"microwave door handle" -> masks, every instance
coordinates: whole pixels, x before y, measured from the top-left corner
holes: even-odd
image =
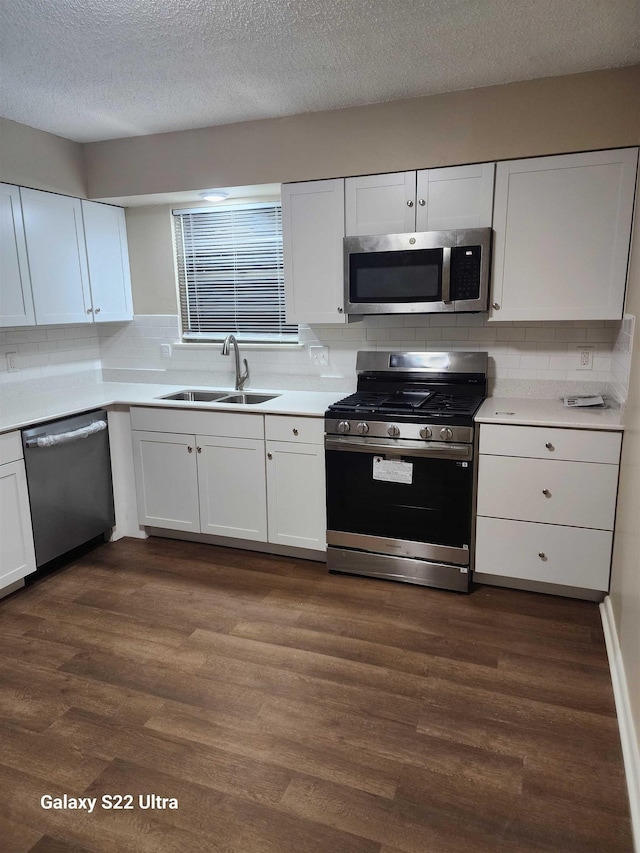
[[[451,304],[450,291],[451,252],[451,247],[444,247],[442,250],[443,254],[442,261],[442,302],[446,304]]]

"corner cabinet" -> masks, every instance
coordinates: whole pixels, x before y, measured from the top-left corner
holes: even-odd
[[[519,321],[621,319],[623,311],[638,157],[638,148],[623,149],[500,162],[497,166],[494,213],[494,260],[490,320]]]
[[[345,323],[343,283],[344,178],[282,185],[282,212],[284,275],[287,323]]]
[[[608,592],[622,433],[575,429],[482,424],[480,428],[476,544],[474,579],[479,582],[589,599],[601,600]]]
[[[21,203],[19,187],[0,183],[0,326],[27,326],[35,324],[35,317],[28,264]]]
[[[27,485],[20,432],[13,432],[0,435],[0,598],[3,588],[7,590],[6,594],[12,590],[6,589],[20,581],[28,574],[36,570],[36,563]]]
[[[2,268],[3,292],[0,307],[0,325],[7,326],[72,324],[131,320],[133,316],[128,254],[124,210],[117,207],[47,192],[4,185],[0,196],[2,223]]]
[[[345,178],[345,236],[352,236],[485,227],[491,227],[492,219],[495,163],[486,163],[464,166]]]

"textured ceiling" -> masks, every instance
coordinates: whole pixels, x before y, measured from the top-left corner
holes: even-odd
[[[640,62],[640,3],[636,0],[0,0],[0,116],[81,142],[140,135],[329,109],[633,64]]]

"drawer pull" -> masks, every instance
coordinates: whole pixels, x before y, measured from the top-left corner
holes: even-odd
[[[293,430],[292,431],[294,436],[298,436],[299,432],[297,428],[293,428]]]
[[[555,448],[553,444],[551,442],[547,442],[545,445],[545,446],[550,452],[555,450]]]
[[[545,553],[543,552],[539,552],[538,554],[539,558],[543,561],[547,561],[547,557]]]
[[[545,497],[549,498],[551,497],[551,493],[548,489],[544,489],[543,488],[542,493]]]
[[[272,460],[273,458],[273,457],[272,453],[267,453],[267,456],[268,460]]]
[[[193,447],[191,446],[187,446],[188,453],[192,453],[193,451]]]

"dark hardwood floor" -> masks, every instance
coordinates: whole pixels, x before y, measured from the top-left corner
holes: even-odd
[[[632,852],[628,803],[611,685],[598,609],[595,604],[482,586],[468,596],[376,580],[329,575],[321,564],[170,540],[152,539],[108,543],[0,603],[0,849],[9,853],[65,851],[263,853],[571,853]],[[98,798],[94,810],[44,810],[41,796]],[[178,799],[178,809],[141,809],[138,794]],[[102,795],[132,794],[134,809],[102,809]]]

